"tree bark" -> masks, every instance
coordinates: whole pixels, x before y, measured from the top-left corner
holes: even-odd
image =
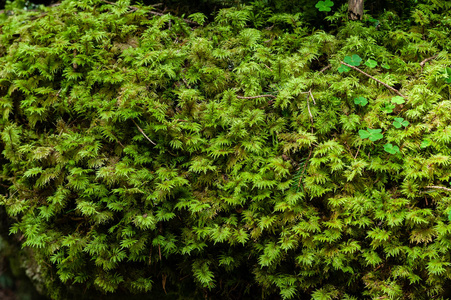
[[[348,18],[351,20],[361,20],[363,16],[364,0],[349,0],[348,3]]]

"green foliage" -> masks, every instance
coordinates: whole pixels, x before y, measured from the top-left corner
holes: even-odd
[[[360,96],[361,97],[354,98],[354,102],[356,105],[365,106],[368,104],[368,100],[364,97]]]
[[[359,130],[359,132],[360,138],[365,139],[369,138],[368,139],[373,142],[383,138],[382,129],[373,129],[367,128],[367,130]]]
[[[315,6],[318,10],[323,12],[327,12],[331,11],[331,8],[334,4],[334,2],[330,0],[327,0],[323,1],[318,1],[316,5]]]
[[[391,143],[386,143],[388,144],[384,145],[384,150],[389,153],[392,154],[400,153],[399,152],[399,147],[397,146],[392,145]]]
[[[398,105],[405,103],[405,99],[403,97],[399,96],[394,96],[391,101],[393,102],[391,103],[400,104]]]
[[[0,202],[7,212],[11,235],[27,252],[37,281],[52,299],[68,299],[70,293],[101,298],[117,292],[180,295],[187,298],[234,299],[263,298],[304,299],[440,299],[449,285],[451,252],[449,216],[451,201],[449,193],[451,154],[451,101],[445,71],[451,64],[449,34],[450,6],[443,1],[411,4],[410,21],[403,22],[392,10],[373,17],[381,23],[348,21],[346,5],[328,17],[322,30],[312,27],[304,13],[273,13],[261,3],[219,9],[214,16],[195,13],[184,19],[127,1],[80,0],[63,2],[57,6],[29,12],[17,9],[0,21]],[[365,72],[351,71],[342,61]]]
[[[396,128],[407,127],[409,124],[409,122],[403,118],[397,117],[399,118],[394,118],[393,126]]]
[[[356,54],[351,55],[353,56],[346,56],[343,61],[348,64],[357,67],[361,65],[362,60],[360,56]]]
[[[375,68],[377,66],[377,62],[375,60],[369,59],[365,62],[365,65],[369,67],[370,68]]]

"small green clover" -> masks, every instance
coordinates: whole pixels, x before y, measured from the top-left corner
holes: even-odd
[[[401,126],[407,127],[409,124],[409,122],[403,118],[397,117],[399,118],[395,118],[393,123],[394,127],[399,128],[403,127]]]
[[[347,66],[341,64],[339,68],[338,69],[339,73],[348,72],[350,69],[351,71],[351,68]]]
[[[366,63],[365,61],[365,65],[369,67],[370,68],[375,68],[377,65],[377,61],[370,59],[368,59]]]
[[[401,104],[405,103],[405,99],[403,97],[399,96],[396,96],[392,98],[392,102],[397,104]]]
[[[314,6],[320,11],[328,12],[331,11],[331,7],[335,4],[330,0],[326,0],[324,1],[320,1]]]
[[[425,148],[426,148],[431,145],[431,141],[427,139],[424,139],[421,143],[420,147],[424,149]]]
[[[383,111],[389,114],[390,113],[392,113],[394,108],[395,108],[395,105],[393,104],[387,103],[385,107],[382,108],[382,112]]]
[[[356,67],[360,65],[362,61],[362,60],[359,55],[355,54],[351,56],[347,56],[344,58],[344,62],[352,66],[354,66]]]
[[[392,145],[391,143],[388,143],[384,145],[384,150],[389,153],[391,154],[395,154],[400,152],[399,147],[397,146]]]
[[[390,65],[389,67],[388,63],[385,63],[380,66],[386,69],[390,69]]]
[[[365,106],[368,104],[368,100],[364,97],[356,97],[358,98],[354,98],[354,102],[356,105]]]
[[[374,141],[373,142],[383,138],[383,134],[381,133],[382,129],[373,129],[367,128],[367,130],[359,130],[359,134],[362,139],[370,138],[368,139],[372,141]]]

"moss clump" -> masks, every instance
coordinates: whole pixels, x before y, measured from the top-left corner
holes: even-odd
[[[217,299],[278,295],[285,299],[308,297],[315,299],[359,299],[366,298],[425,299],[442,296],[450,274],[449,178],[451,130],[451,106],[447,68],[450,64],[447,26],[450,12],[442,2],[413,7],[411,23],[396,23],[387,13],[379,17],[380,26],[374,27],[374,19],[358,22],[346,21],[346,7],[339,8],[324,21],[334,30],[327,32],[310,28],[302,14],[275,14],[256,5],[221,9],[210,24],[200,12],[183,19],[124,1],[79,0],[62,2],[59,6],[32,12],[16,11],[0,24],[0,62],[1,202],[11,219],[11,231],[31,254],[48,295],[56,299],[79,293],[160,293]]]

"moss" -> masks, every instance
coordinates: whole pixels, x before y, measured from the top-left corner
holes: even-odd
[[[450,273],[449,217],[451,117],[447,68],[450,64],[446,25],[450,10],[444,2],[411,7],[428,13],[407,22],[389,18],[387,14],[375,16],[382,25],[376,28],[370,18],[360,22],[347,21],[346,7],[338,7],[322,22],[328,31],[318,30],[305,14],[278,14],[257,4],[220,9],[210,22],[202,13],[180,18],[126,1],[63,1],[59,6],[28,12],[17,10],[1,23],[0,40],[3,47],[0,58],[1,203],[10,218],[9,231],[17,236],[27,259],[26,268],[45,293],[53,299],[139,294],[235,299],[281,297],[285,299],[306,297],[352,299],[385,297],[400,299],[441,297]],[[402,126],[392,125],[402,119]]]

